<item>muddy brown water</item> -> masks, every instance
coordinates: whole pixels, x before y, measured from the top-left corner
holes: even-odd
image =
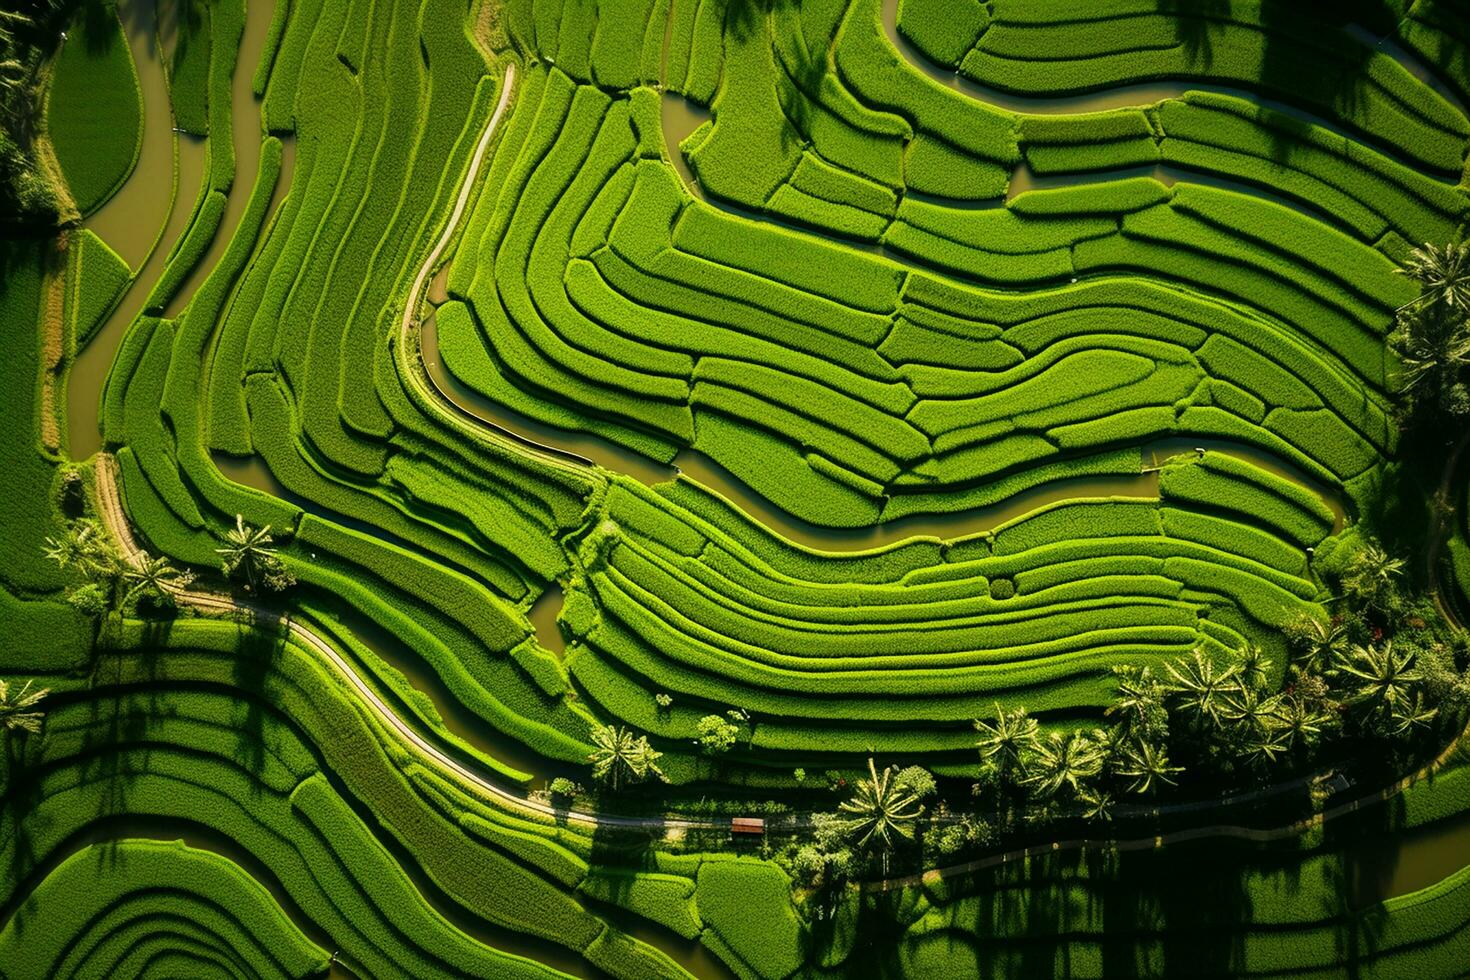
[[[160,20],[154,5],[144,0],[120,0],[119,9],[144,95],[143,146],[136,169],[115,195],[84,222],[126,260],[137,275],[100,329],[78,353],[68,373],[68,447],[72,459],[84,460],[103,447],[98,418],[101,394],[121,340],[165,267],[170,247],[186,231],[196,194],[202,193],[207,142],[187,134],[175,134],[164,60],[170,49],[158,39],[172,33],[173,8]],[[246,7],[246,23],[232,81],[231,137],[236,168],[221,225],[206,252],[165,310],[166,317],[176,317],[219,261],[236,232],[258,171],[263,131],[252,89],[253,72],[264,48],[273,9],[268,0],[251,0]],[[289,139],[277,192],[289,185],[294,147]],[[177,166],[174,180],[164,179],[173,169]]]
[[[675,93],[666,90],[660,95],[661,125],[668,156],[687,188],[700,200],[706,200],[703,190],[699,185],[678,146],[704,123],[713,117],[709,110]]]
[[[154,6],[144,0],[121,0],[119,14],[139,80],[144,105],[142,143],[135,169],[123,186],[82,223],[104,240],[135,271],[141,268],[168,217],[170,198],[167,188],[160,195],[154,182],[170,183],[167,177],[173,170],[172,120],[167,84],[158,58]]]
[[[140,312],[150,290],[163,271],[169,248],[185,231],[204,172],[205,148],[202,140],[173,132],[167,81],[156,38],[158,25],[152,4],[144,0],[121,0],[118,7],[129,41],[144,98],[143,146],[138,164],[125,184],[84,223],[120,254],[137,273],[102,326],[76,356],[67,374],[68,449],[72,459],[83,460],[102,448],[99,415],[100,396],[114,357],[128,326]]]
[[[83,459],[101,446],[95,423],[98,396],[118,343],[162,269],[168,246],[182,233],[203,174],[203,141],[173,135],[165,79],[154,36],[158,25],[146,0],[123,0],[120,5],[145,100],[144,147],[134,176],[86,222],[140,273],[115,312],[73,365],[69,400],[72,456]],[[705,456],[686,450],[668,467],[594,436],[561,430],[511,412],[461,385],[441,364],[432,316],[423,328],[424,361],[436,386],[461,408],[491,424],[654,485],[681,473],[722,495],[788,537],[818,550],[873,548],[925,533],[948,539],[990,528],[1056,500],[1092,496],[1155,496],[1157,474],[1058,481],[1016,495],[1000,505],[956,514],[911,517],[875,528],[849,531],[820,528],[790,518]],[[1377,892],[1397,895],[1429,884],[1470,860],[1470,820],[1453,827],[1446,825],[1387,847],[1365,848],[1375,862],[1366,877],[1389,882]],[[428,666],[359,622],[353,632],[430,697],[452,731],[481,750],[532,773],[545,768],[545,761],[475,716],[459,717],[458,704]],[[930,64],[898,36],[892,20],[897,0],[884,0],[884,27],[912,64],[943,83],[997,105],[1029,112],[1075,112],[1151,103],[1202,86],[1179,83],[1124,86],[1091,95],[1059,99],[1030,99],[992,91]],[[176,314],[218,259],[235,230],[258,165],[260,137],[258,113],[236,111],[233,138],[238,168],[221,232],[169,311]],[[664,95],[662,113],[670,160],[693,193],[703,196],[676,146],[710,116],[707,110],[675,95]],[[249,82],[271,15],[267,3],[247,4],[247,30],[232,86],[236,106],[256,106]],[[634,928],[630,922],[624,927],[653,941],[699,977],[729,972],[698,943],[672,948],[660,930]],[[534,603],[529,613],[541,643],[559,654],[563,646],[555,618],[561,607],[560,589],[553,587]],[[226,476],[275,494],[285,493],[260,460],[216,459]],[[1305,475],[1267,453],[1241,446],[1213,443],[1208,448],[1221,448],[1321,492]],[[1143,451],[1151,464],[1201,443],[1197,440],[1166,440]],[[445,299],[443,269],[429,289],[434,303]],[[1324,499],[1342,519],[1342,504],[1333,494],[1321,493]],[[177,151],[178,185],[159,176],[172,170]],[[289,185],[289,170],[277,187],[277,200]]]
[[[273,12],[273,4],[268,0],[247,0],[245,25],[231,83],[232,112],[230,136],[234,152],[235,172],[220,225],[204,256],[189,274],[166,310],[165,315],[170,318],[177,316],[217,264],[233,238],[245,209],[258,171],[264,133],[260,113],[260,104],[253,95],[253,74],[263,52]],[[288,183],[284,174],[281,183]]]
[[[561,658],[565,655],[565,639],[557,619],[562,611],[564,596],[561,586],[553,583],[533,602],[527,614],[540,644]]]
[[[1470,864],[1470,810],[1423,827],[1366,837],[1348,846],[1343,853],[1343,868],[1349,904],[1353,909],[1364,909],[1384,900],[1409,894],[1431,886]]]

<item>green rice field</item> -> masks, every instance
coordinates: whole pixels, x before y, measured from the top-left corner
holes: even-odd
[[[450,0],[25,0],[0,18],[0,56],[26,75],[0,96],[0,185],[24,168],[54,196],[55,222],[0,215],[0,748],[0,977],[484,978],[1461,977],[1470,965],[1470,273],[1470,1],[1457,0]]]

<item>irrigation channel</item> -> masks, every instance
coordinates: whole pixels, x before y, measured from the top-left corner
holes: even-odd
[[[469,166],[452,215],[414,282],[394,345],[396,363],[419,401],[443,421],[476,439],[491,439],[593,481],[606,478],[597,467],[657,484],[682,474],[727,497],[776,530],[815,549],[868,548],[917,534],[951,537],[986,529],[1056,499],[1081,496],[1152,496],[1157,481],[1147,465],[1202,443],[1173,440],[1142,448],[1138,476],[1056,482],[993,507],[959,514],[907,518],[876,529],[850,532],[807,526],[772,507],[719,467],[695,453],[684,453],[665,467],[592,436],[567,432],[523,418],[464,388],[442,367],[432,315],[421,326],[418,317],[426,290],[431,304],[444,300],[442,256],[458,228],[493,136],[515,88],[515,65],[507,64],[502,93]],[[105,323],[80,352],[70,371],[68,398],[70,448],[73,458],[86,459],[102,447],[96,425],[98,397],[122,334],[140,311],[148,288],[162,270],[168,243],[177,239],[190,217],[179,196],[201,183],[205,143],[173,132],[158,24],[148,0],[123,0],[120,7],[145,100],[144,147],[136,170],[116,195],[85,222],[125,257],[136,276]],[[259,624],[285,627],[301,647],[331,666],[377,718],[423,760],[500,806],[585,825],[661,833],[729,826],[726,820],[621,816],[560,809],[503,784],[434,744],[405,722],[326,637],[307,624],[209,592],[182,592],[182,602],[206,614],[251,614]],[[1470,864],[1470,815],[1383,843],[1370,842],[1361,858],[1385,884],[1384,896],[1415,890],[1443,876],[1445,856]],[[986,858],[989,865],[1035,853],[1077,847],[1155,847],[1177,840],[1223,835],[1265,839],[1293,836],[1328,817],[1368,808],[1435,772],[1449,756],[1444,756],[1391,787],[1330,808],[1308,821],[1270,830],[1221,825],[1135,841],[1069,841]],[[232,127],[238,167],[226,218],[208,256],[167,312],[175,313],[217,258],[238,223],[260,139],[258,113],[236,110]],[[1076,99],[1024,99],[1024,111],[1071,112],[1158,100],[1198,86],[1130,86]],[[247,4],[247,25],[233,85],[236,108],[255,107],[248,79],[268,25],[267,6],[259,1]],[[98,507],[132,560],[140,558],[117,492],[111,456],[97,456]],[[989,92],[929,66],[892,29],[893,0],[885,0],[885,26],[912,64],[973,95],[1007,105],[1016,98]],[[1212,443],[1318,491],[1343,521],[1341,500],[1267,454],[1239,446]],[[672,951],[665,935],[650,939],[700,976],[727,972],[698,944]],[[675,97],[665,96],[665,117],[687,133],[703,120],[702,111]],[[274,482],[262,465],[255,461],[223,469],[243,482]],[[379,653],[421,689],[434,687],[425,674],[404,665],[391,649]],[[559,602],[551,592],[531,612],[543,636]],[[497,735],[477,747],[503,757],[507,740]],[[694,183],[675,145],[669,157],[688,182]],[[290,185],[289,169],[276,188],[277,201]],[[929,873],[958,875],[974,868],[967,865]],[[908,883],[905,878],[870,885],[882,889]],[[173,180],[159,179],[165,159]],[[445,709],[442,690],[433,700]]]

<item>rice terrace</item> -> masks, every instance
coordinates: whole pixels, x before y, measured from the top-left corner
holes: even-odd
[[[1464,977],[1470,966],[1470,0],[3,0],[0,35],[0,978],[649,978]]]

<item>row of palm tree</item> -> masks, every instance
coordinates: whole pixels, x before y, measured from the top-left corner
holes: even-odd
[[[67,591],[67,599],[74,607],[95,618],[169,610],[175,607],[175,594],[193,583],[193,572],[177,568],[167,557],[142,553],[131,560],[122,554],[98,522],[87,517],[71,522],[60,537],[47,537],[43,553],[63,569],[75,573],[81,580]],[[221,556],[221,570],[227,578],[242,578],[245,591],[280,591],[295,583],[295,578],[275,551],[269,525],[259,529],[248,526],[238,514],[235,526],[226,533],[225,546],[216,550]]]
[[[1418,428],[1426,428],[1448,419],[1462,419],[1470,415],[1470,392],[1465,381],[1466,369],[1470,362],[1470,243],[1453,243],[1440,246],[1428,244],[1411,252],[1401,271],[1420,286],[1420,294],[1397,311],[1397,324],[1388,341],[1399,358],[1398,386],[1404,405],[1404,422]]]
[[[1161,677],[1148,667],[1118,668],[1118,696],[1106,711],[1114,723],[1103,728],[1045,732],[1023,707],[1008,710],[996,704],[994,719],[975,721],[983,776],[981,786],[991,789],[997,808],[1080,809],[1089,816],[1105,817],[1115,794],[1149,797],[1177,784],[1184,767],[1171,760],[1171,746],[1181,747],[1201,765],[1262,774],[1286,760],[1304,762],[1325,738],[1350,723],[1363,737],[1403,739],[1428,729],[1439,711],[1427,701],[1412,650],[1396,649],[1391,639],[1375,644],[1344,644],[1332,628],[1323,626],[1322,643],[1312,652],[1324,666],[1325,682],[1317,683],[1300,665],[1292,670],[1293,682],[1281,691],[1268,691],[1271,663],[1256,648],[1246,647],[1225,663],[1201,649],[1166,663]]]
[[[174,591],[186,587],[192,580],[192,574],[176,568],[166,557],[143,555],[135,563],[124,557],[95,520],[83,518],[71,523],[60,537],[47,537],[44,548],[45,555],[63,569],[77,574],[81,581],[67,591],[67,601],[91,617],[132,614],[141,611],[171,609],[174,605]]]
[[[1024,820],[1074,814],[1089,819],[1110,819],[1120,798],[1152,799],[1185,781],[1187,775],[1207,773],[1232,781],[1272,779],[1315,763],[1319,747],[1335,738],[1354,737],[1369,745],[1401,744],[1432,727],[1441,712],[1416,660],[1422,647],[1395,641],[1393,623],[1417,620],[1417,607],[1407,604],[1399,582],[1405,564],[1373,541],[1361,542],[1339,576],[1338,616],[1306,615],[1286,631],[1294,661],[1282,672],[1260,645],[1247,643],[1232,651],[1201,647],[1157,665],[1120,665],[1111,672],[1117,688],[1100,727],[1045,730],[1024,708],[995,705],[993,717],[974,721],[982,777],[976,788],[980,809],[957,814],[982,830],[997,815],[1002,827]],[[885,871],[891,852],[918,839],[928,848],[958,825],[942,799],[927,820],[922,798],[934,785],[921,792],[894,766],[879,770],[871,757],[867,774],[855,780],[836,813],[813,815],[814,842],[804,846],[791,867],[808,886],[845,879],[859,860],[882,857]],[[647,738],[619,726],[594,727],[593,776],[612,791],[663,775]],[[989,840],[990,830],[965,839]],[[1456,680],[1470,691],[1470,674]]]

